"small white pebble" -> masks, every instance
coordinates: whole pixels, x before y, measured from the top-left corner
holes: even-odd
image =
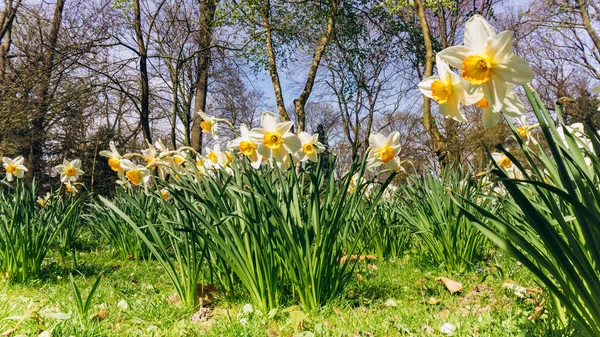
[[[456,328],[453,324],[449,323],[445,323],[441,326],[440,331],[443,333],[449,335],[453,334]]]
[[[393,307],[396,307],[397,305],[396,301],[393,299],[388,299],[385,303],[386,306],[391,307],[389,306]]]
[[[122,310],[124,310],[122,311],[128,310],[129,307],[127,301],[123,299],[122,299],[118,302],[117,307],[118,307]]]

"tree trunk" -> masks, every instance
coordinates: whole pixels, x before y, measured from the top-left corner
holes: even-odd
[[[193,120],[191,132],[191,145],[196,151],[201,152],[202,144],[202,129],[201,124],[202,120],[198,114],[199,110],[205,112],[206,108],[206,103],[208,88],[209,72],[211,60],[211,46],[213,37],[214,25],[214,18],[218,0],[199,0],[200,16],[200,27],[198,37],[198,48],[200,51],[198,58],[198,65]]]
[[[586,5],[586,0],[577,0],[578,10],[582,18],[582,22],[584,27],[597,50],[600,52],[600,38],[594,29],[591,23],[588,11]]]
[[[13,1],[4,2],[6,6],[0,14],[0,84],[4,78],[6,62],[8,53],[12,42],[12,25],[16,16],[17,11],[22,1],[20,0],[13,4]]]
[[[448,159],[445,140],[436,124],[436,122],[431,113],[431,103],[430,99],[424,96],[423,115],[422,124],[430,136],[432,141],[434,150],[442,167],[445,167]],[[415,0],[416,7],[424,39],[424,42],[426,50],[425,71],[424,78],[430,77],[433,73],[433,65],[434,61],[433,48],[429,29],[422,2],[421,0]]]
[[[264,0],[262,10],[262,19],[265,36],[266,49],[269,73],[271,78],[276,100],[278,112],[283,121],[289,121],[290,118],[286,111],[279,77],[277,69],[276,60],[272,38],[272,30],[270,20],[270,13],[271,11],[270,0]]]
[[[147,65],[147,51],[142,31],[140,1],[138,0],[133,0],[134,16],[134,28],[138,47],[140,74],[140,121],[144,137],[149,143],[152,143],[151,131],[149,121],[149,85]]]
[[[29,156],[30,165],[31,169],[28,173],[30,179],[42,173],[45,166],[42,164],[43,150],[45,139],[45,118],[49,108],[50,98],[50,85],[55,59],[57,43],[62,22],[62,14],[66,0],[58,0],[56,4],[50,31],[43,57],[42,73],[40,77],[37,93],[37,107],[32,122],[32,138]]]
[[[459,126],[458,122],[452,119],[445,119],[445,125],[446,137],[445,137],[447,153],[449,157],[445,162],[454,165],[459,165],[461,158],[461,148],[459,138],[458,126]],[[440,38],[443,50],[444,49],[448,48],[450,44],[448,38],[446,31],[446,22],[444,6],[442,4],[438,14],[440,33]],[[449,163],[449,159],[454,162]]]
[[[298,131],[303,131],[305,128],[306,119],[305,112],[305,106],[311,93],[322,56],[332,36],[336,17],[337,17],[340,0],[330,0],[330,12],[328,17],[327,26],[324,34],[321,38],[313,55],[311,66],[310,66],[305,86],[299,98],[295,99],[294,102],[295,109],[298,128]]]

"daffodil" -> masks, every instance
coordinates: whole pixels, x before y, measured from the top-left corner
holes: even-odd
[[[539,123],[529,124],[526,115],[514,120],[519,124],[516,130],[519,135],[519,137],[525,141],[527,145],[533,144],[534,145],[538,144],[538,142],[532,134],[531,130],[535,129],[535,128],[539,127]]]
[[[110,167],[113,171],[118,173],[119,177],[122,178],[123,176],[123,170],[122,170],[120,165],[120,161],[122,157],[117,150],[115,145],[113,141],[110,141],[109,145],[110,149],[111,150],[106,150],[100,151],[100,155],[105,157],[108,158],[108,163]]]
[[[262,156],[258,155],[257,148],[258,150],[258,145],[252,138],[250,132],[248,128],[244,123],[240,127],[240,137],[235,139],[230,142],[228,147],[238,151],[249,159],[252,167],[257,168],[259,167],[262,161]]]
[[[581,149],[585,149],[591,152],[593,151],[593,146],[591,141],[585,133],[584,127],[582,123],[574,123],[569,126],[562,126],[562,125],[557,128],[557,131],[564,145],[568,148],[568,144],[565,133],[565,128],[573,137],[577,145]]]
[[[187,161],[188,156],[187,152],[177,152],[172,156],[172,160],[176,165],[180,166],[186,163]]]
[[[127,159],[123,159],[121,162],[121,166],[125,173],[125,176],[130,183],[135,186],[139,186],[141,185],[145,186],[149,181],[150,177],[150,173],[147,167],[141,165],[137,165]]]
[[[368,185],[366,184],[366,180],[362,177],[359,176],[359,173],[355,173],[350,179],[350,181],[348,189],[348,193],[351,193],[355,192],[359,185],[364,185],[360,187],[362,188],[368,188]]]
[[[434,100],[439,106],[439,111],[442,115],[460,122],[467,122],[466,118],[459,108],[460,104],[467,105],[473,104],[481,99],[484,95],[480,94],[469,95],[465,90],[461,82],[460,77],[451,70],[446,62],[436,56],[436,64],[438,72],[438,76],[431,76],[425,79],[418,84],[419,88],[424,95]]]
[[[504,169],[508,176],[508,177],[513,178],[519,179],[523,178],[523,174],[518,168],[512,161],[512,160],[503,153],[492,153],[492,158],[498,165]]]
[[[21,155],[13,159],[6,157],[2,158],[3,163],[6,173],[6,180],[10,182],[14,177],[19,178],[24,178],[24,173],[29,170],[23,165],[24,159]]]
[[[160,190],[161,198],[166,201],[167,200],[170,198],[170,194],[168,190],[164,189],[162,189]]]
[[[164,178],[165,176],[165,172],[164,168],[169,165],[169,154],[170,152],[166,146],[159,140],[153,145],[148,142],[148,148],[142,151],[142,154],[146,162],[146,167],[150,170],[157,171],[159,177]]]
[[[42,196],[38,197],[36,201],[41,206],[39,207],[44,207],[50,204],[51,195],[48,191],[42,198]]]
[[[232,159],[231,153],[221,151],[219,144],[214,144],[212,149],[208,147],[206,149],[206,155],[203,164],[206,169],[213,170],[217,170],[221,168],[227,168]]]
[[[199,110],[198,115],[202,118],[201,127],[204,133],[209,133],[213,139],[217,140],[219,138],[217,133],[218,129],[218,123],[217,119],[214,118],[209,116],[203,112]]]
[[[475,15],[468,20],[465,26],[463,46],[454,46],[441,51],[438,56],[461,71],[461,75],[469,84],[467,91],[472,93],[481,88],[488,103],[494,112],[501,111],[507,94],[507,83],[524,85],[533,79],[533,73],[527,62],[517,55],[512,53],[512,31],[504,31],[497,35],[494,28],[480,15]]]
[[[60,175],[61,181],[62,183],[71,182],[76,182],[79,178],[84,172],[81,168],[81,160],[77,159],[69,161],[65,159],[62,164],[55,166],[56,170]]]
[[[66,181],[64,184],[66,191],[71,194],[77,194],[79,191],[79,187],[84,186],[80,183],[72,182],[70,181]]]
[[[399,161],[395,159],[398,154],[401,147],[400,142],[400,136],[399,132],[393,132],[386,138],[382,133],[374,133],[369,136],[369,145],[367,161],[367,166],[369,169],[373,169],[383,165],[390,170],[398,169]]]
[[[293,125],[292,121],[284,122],[279,122],[276,116],[271,112],[264,112],[261,121],[261,128],[254,129],[249,133],[254,141],[259,144],[257,152],[268,159],[273,159],[277,162],[282,162],[288,154],[297,152],[301,147],[301,143],[298,137],[289,131]]]
[[[505,114],[506,116],[516,118],[521,116],[525,110],[525,107],[523,103],[519,98],[514,91],[514,85],[510,83],[507,83],[507,90],[501,111],[494,111],[484,95],[474,104],[478,107],[482,109],[482,124],[487,128],[493,126],[499,121],[501,112]]]
[[[319,134],[310,135],[309,133],[303,131],[298,134],[298,137],[301,143],[301,149],[295,154],[299,161],[304,161],[309,160],[313,162],[318,162],[318,154],[323,152],[325,149],[324,145],[318,141]]]
[[[393,197],[398,193],[399,189],[398,187],[391,184],[389,184],[384,191],[382,195],[383,198],[388,199],[389,199]]]

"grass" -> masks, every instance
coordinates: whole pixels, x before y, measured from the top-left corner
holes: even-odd
[[[552,314],[549,307],[535,323],[527,319],[544,298],[532,275],[513,260],[496,252],[489,257],[486,269],[471,273],[451,275],[441,269],[423,264],[423,259],[415,252],[408,252],[401,258],[391,261],[379,261],[361,262],[346,293],[317,311],[304,313],[298,306],[285,307],[266,313],[255,312],[244,314],[242,309],[250,297],[240,288],[233,299],[217,295],[215,301],[209,305],[210,316],[206,321],[193,322],[194,311],[169,302],[176,294],[173,286],[156,261],[116,260],[109,251],[92,250],[79,254],[78,270],[60,267],[58,256],[49,256],[39,279],[23,285],[9,282],[0,282],[0,333],[16,327],[15,335],[37,335],[41,326],[50,329],[53,336],[328,336],[444,336],[439,329],[445,323],[451,323],[457,327],[453,336],[561,336],[560,331],[553,331]],[[82,325],[76,316],[77,309],[68,275],[72,272],[79,291],[87,295],[101,272],[104,276],[94,297],[89,323]],[[444,276],[463,283],[464,290],[452,296],[441,282],[434,279],[439,276]],[[508,279],[531,290],[523,299],[501,286]],[[108,312],[108,316],[102,320],[95,316],[102,311]],[[29,313],[29,318],[20,321],[18,317]]]

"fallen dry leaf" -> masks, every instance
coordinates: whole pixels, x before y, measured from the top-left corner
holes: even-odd
[[[435,279],[441,281],[442,281],[448,290],[451,294],[454,294],[461,291],[463,289],[463,285],[462,284],[458,282],[445,277],[439,277]]]
[[[92,320],[96,322],[99,322],[105,320],[109,315],[109,311],[105,310],[101,310],[93,316]]]
[[[369,264],[368,267],[369,270],[374,271],[378,270],[378,267],[374,264]]]
[[[171,296],[168,298],[166,300],[167,303],[173,305],[177,305],[177,306],[181,305],[181,301],[179,297],[180,296],[175,295],[173,296]]]
[[[334,312],[339,316],[341,315],[341,311],[339,310],[340,309],[334,306],[333,309]]]
[[[528,318],[531,321],[535,322],[541,316],[545,309],[545,300],[541,300],[543,301],[537,306],[536,307],[534,311]]]
[[[358,281],[362,282],[363,280],[363,278],[361,274],[360,273],[356,273],[356,278],[357,276]]]
[[[440,319],[445,319],[450,315],[450,311],[447,309],[445,309],[435,314],[434,317]]]
[[[214,284],[210,284],[204,285],[199,284],[198,283],[197,288],[198,295],[200,299],[200,305],[203,306],[208,305],[213,302],[214,302],[215,298],[215,297],[218,293],[218,291]]]

